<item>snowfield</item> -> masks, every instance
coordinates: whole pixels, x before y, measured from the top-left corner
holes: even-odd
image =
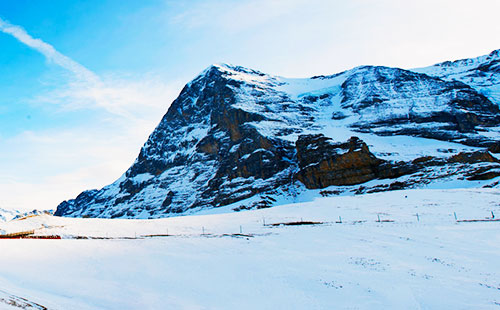
[[[190,216],[154,220],[92,219],[61,218],[44,215],[0,224],[0,229],[11,232],[35,229],[37,235],[61,235],[63,240],[36,240],[32,239],[0,240],[0,309],[309,309],[500,309],[500,221],[456,222],[455,213],[458,220],[485,219],[500,215],[500,189],[467,189],[428,189],[395,191],[365,195],[317,198],[312,201],[236,213]],[[292,222],[319,222],[312,225],[271,225]]]

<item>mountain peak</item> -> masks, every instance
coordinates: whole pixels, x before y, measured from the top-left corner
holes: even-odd
[[[220,72],[230,73],[247,74],[261,76],[266,76],[266,74],[256,70],[237,65],[234,65],[226,63],[215,63],[217,64],[213,64],[208,68],[217,68],[215,69],[222,71]]]
[[[500,58],[500,49],[499,49],[492,51],[488,56],[492,58]]]
[[[221,79],[234,81],[238,83],[258,84],[262,85],[272,83],[276,83],[276,77],[271,76],[256,70],[241,66],[224,63],[219,63],[211,65],[204,70],[195,78],[186,85],[186,87],[190,87],[194,84],[206,83],[204,81],[212,82]]]
[[[211,65],[204,70],[202,72],[199,76],[206,76],[214,73],[215,72],[219,73],[228,78],[244,80],[247,79],[251,80],[258,77],[264,77],[269,75],[256,70],[237,65],[234,65],[226,63],[216,63]]]

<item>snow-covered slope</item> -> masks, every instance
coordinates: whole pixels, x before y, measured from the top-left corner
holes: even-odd
[[[184,87],[142,149],[136,161],[120,179],[100,190],[85,191],[75,199],[60,203],[55,215],[125,218],[156,218],[197,212],[229,205],[236,210],[265,207],[290,199],[299,199],[311,190],[335,186],[323,192],[357,193],[413,187],[444,179],[492,180],[487,186],[495,186],[500,170],[499,161],[487,151],[500,152],[500,117],[494,89],[489,92],[450,78],[429,75],[438,69],[429,69],[424,73],[393,68],[369,66],[360,67],[331,76],[320,76],[307,79],[289,79],[265,74],[251,69],[228,65],[215,65],[208,68]],[[488,74],[492,84],[499,75],[494,64]]]
[[[1,240],[0,266],[9,266],[0,269],[0,309],[11,309],[5,302],[16,300],[23,304],[42,305],[47,309],[204,309],[208,310],[241,309],[371,309],[497,309],[500,302],[500,245],[499,222],[456,222],[455,215],[460,220],[487,219],[500,214],[499,189],[427,190],[396,191],[354,196],[319,198],[307,203],[284,205],[268,209],[204,216],[190,216],[151,220],[61,218],[44,215],[2,225],[9,232],[35,229],[37,235],[62,235],[65,240]],[[314,225],[276,225],[271,224],[309,221],[322,223]]]

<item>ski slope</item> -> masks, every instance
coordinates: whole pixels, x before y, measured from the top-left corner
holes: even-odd
[[[496,189],[430,189],[395,191],[366,195],[320,198],[308,202],[235,213],[178,217],[154,220],[96,219],[61,218],[43,215],[1,224],[1,229],[8,232],[35,229],[38,235],[62,235],[63,240],[0,240],[0,309],[20,309],[8,305],[9,296],[26,300],[25,309],[36,309],[40,305],[49,309],[381,309],[499,309],[500,302],[500,222],[456,222],[465,219],[485,219],[500,213],[500,191]],[[323,222],[315,225],[275,226],[270,224],[304,221]],[[90,237],[101,239],[74,239]],[[145,235],[169,235],[151,237]]]

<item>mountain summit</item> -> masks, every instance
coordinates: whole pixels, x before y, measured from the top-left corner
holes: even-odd
[[[186,85],[142,148],[135,162],[117,181],[99,190],[85,191],[72,200],[61,202],[55,215],[77,217],[134,218],[155,218],[194,213],[224,206],[236,210],[268,207],[281,202],[302,199],[307,193],[326,195],[370,192],[424,186],[428,184],[451,184],[482,181],[481,185],[496,186],[500,175],[500,164],[495,153],[500,153],[500,87],[499,52],[495,51],[488,56],[439,64],[431,67],[412,70],[374,66],[365,66],[328,76],[318,76],[306,79],[290,79],[269,75],[252,69],[224,64],[211,66]]]

